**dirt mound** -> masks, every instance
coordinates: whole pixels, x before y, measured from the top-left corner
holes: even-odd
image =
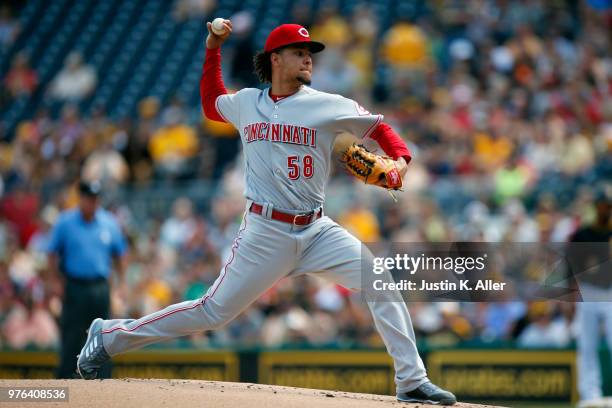
[[[123,407],[150,408],[217,407],[276,408],[308,407],[351,408],[370,407],[425,408],[429,405],[400,403],[394,397],[374,395],[255,384],[188,380],[134,379],[122,379],[85,381],[81,380],[0,380],[0,387],[67,387],[69,391],[69,402],[38,403],[26,402],[9,405],[12,407],[22,406],[33,407],[81,407],[96,408]],[[493,407],[488,405],[467,404],[461,403],[454,407]]]

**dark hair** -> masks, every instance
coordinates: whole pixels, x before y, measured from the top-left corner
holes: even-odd
[[[100,195],[101,191],[101,184],[97,181],[91,181],[81,180],[79,183],[78,189],[81,194],[92,197],[96,197]]]
[[[257,52],[253,58],[254,70],[260,82],[265,83],[271,83],[272,77],[272,66],[270,58],[270,53],[267,53],[262,50]]]
[[[266,52],[262,50],[257,51],[253,59],[254,70],[260,82],[265,83],[272,83],[272,66],[270,57],[272,53],[280,53],[284,49],[290,47],[309,48],[308,44],[304,44],[300,43],[297,44],[293,43],[275,49],[269,52]]]

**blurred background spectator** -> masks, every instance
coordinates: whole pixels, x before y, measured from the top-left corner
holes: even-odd
[[[28,57],[23,53],[19,53],[13,60],[11,68],[4,79],[6,88],[7,88],[11,98],[14,99],[24,96],[30,96],[36,87],[38,82],[37,74],[29,65]]]
[[[63,69],[57,75],[53,81],[50,88],[50,94],[52,98],[62,101],[77,102],[90,95],[94,90],[96,85],[97,79],[96,73],[93,67],[84,64],[81,54],[76,52],[72,52],[66,58]]]
[[[0,7],[0,50],[4,51],[10,47],[17,37],[20,31],[20,25],[13,15],[13,11],[8,4],[2,4]]]
[[[151,135],[149,142],[149,153],[153,161],[154,167],[158,176],[162,178],[168,177],[173,178],[183,177],[192,178],[194,177],[195,164],[193,160],[198,152],[199,142],[195,130],[182,122],[182,116],[179,111],[169,110],[173,108],[170,108],[162,115],[163,125]]]

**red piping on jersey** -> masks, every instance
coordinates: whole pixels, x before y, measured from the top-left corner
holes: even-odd
[[[131,329],[120,327],[116,327],[112,329],[108,330],[102,330],[101,333],[104,334],[109,334],[115,331],[120,330],[126,332],[132,332],[138,329],[143,326],[151,323],[171,315],[179,312],[193,309],[199,306],[204,304],[208,297],[209,296],[205,297],[195,304],[191,306],[170,311],[160,316],[158,316],[150,320],[146,321]]]
[[[369,136],[373,129],[375,129],[382,121],[383,116],[381,115],[377,115],[377,119],[376,120],[368,129],[364,134],[362,137],[362,139]]]
[[[101,334],[109,334],[115,331],[120,330],[126,332],[132,332],[143,326],[159,320],[181,311],[191,310],[199,306],[203,307],[207,299],[212,298],[223,281],[226,275],[227,268],[233,261],[235,257],[235,252],[238,248],[242,233],[246,229],[247,223],[246,211],[244,214],[244,226],[239,231],[237,236],[232,245],[232,253],[230,258],[226,263],[223,270],[223,275],[221,279],[210,295],[206,295],[195,304],[191,306],[169,311],[166,313],[144,322],[133,328],[129,329],[122,327],[116,327],[109,330],[102,330]]]
[[[221,284],[226,275],[227,271],[227,267],[232,263],[235,257],[235,252],[238,248],[241,237],[242,232],[246,229],[247,223],[247,212],[243,213],[244,221],[244,226],[240,229],[236,238],[232,246],[232,251],[230,259],[225,263],[223,275],[221,279],[210,295],[211,299],[216,292],[218,288]]]
[[[405,143],[397,133],[387,124],[383,122],[376,127],[370,136],[373,139],[377,142],[387,155],[396,160],[398,159],[403,156],[408,164],[411,160],[411,153]]]
[[[270,98],[275,102],[275,103],[283,99],[293,95],[299,91],[289,94],[285,95],[275,95],[271,93],[271,90],[269,93]]]
[[[223,82],[221,66],[221,52],[219,47],[214,49],[206,49],[205,60],[204,59],[202,74],[200,82],[200,92],[202,108],[206,117],[211,120],[223,122],[228,122],[220,113],[216,106],[216,101],[219,96],[224,95],[228,93]]]

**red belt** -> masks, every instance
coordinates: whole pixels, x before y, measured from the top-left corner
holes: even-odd
[[[307,225],[315,221],[322,216],[323,212],[322,208],[317,211],[312,211],[308,213],[298,214],[290,214],[281,212],[276,210],[272,210],[271,219],[295,225],[302,226]],[[255,203],[253,203],[250,208],[250,212],[261,215],[263,211],[263,206]]]

